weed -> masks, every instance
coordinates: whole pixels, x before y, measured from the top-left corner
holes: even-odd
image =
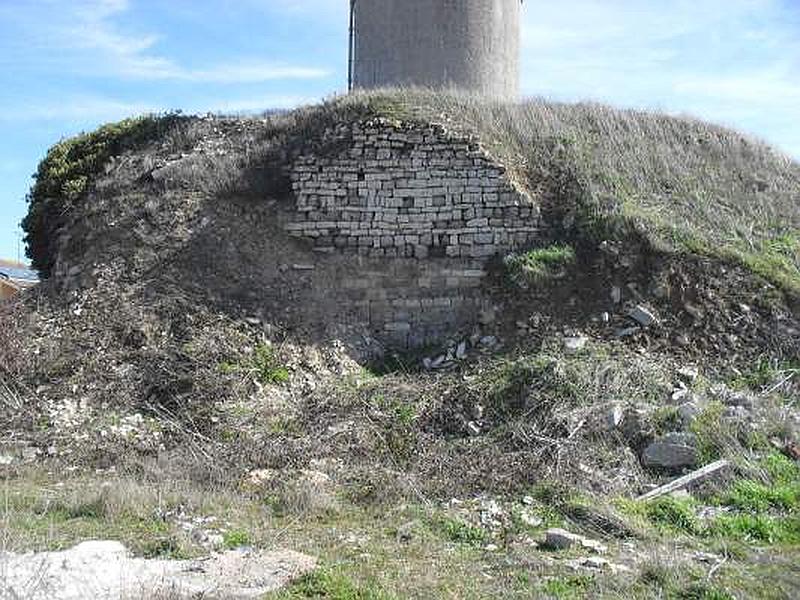
[[[267,384],[279,384],[287,382],[290,378],[290,374],[286,367],[279,363],[272,346],[267,344],[259,344],[255,349],[252,361],[252,368],[260,382]]]
[[[266,596],[273,600],[299,600],[305,598],[324,598],[330,600],[393,600],[394,597],[373,583],[361,584],[354,581],[338,569],[328,568],[321,568],[302,577],[283,591]]]
[[[231,549],[247,546],[251,544],[250,534],[246,531],[241,529],[233,529],[223,533],[223,543],[226,548]]]
[[[48,150],[46,157],[42,160],[34,177],[35,182],[28,196],[29,212],[22,222],[22,227],[26,234],[27,255],[31,258],[32,265],[44,279],[49,276],[55,260],[55,244],[58,238],[57,232],[65,223],[74,205],[85,197],[93,177],[97,175],[111,157],[129,149],[138,148],[158,138],[182,120],[178,114],[168,114],[161,116],[144,116],[106,125],[91,133],[85,133],[58,143]]]
[[[681,430],[683,424],[683,420],[677,408],[670,406],[661,407],[654,412],[652,417],[653,425],[657,434],[663,434]]]
[[[700,527],[697,521],[692,505],[690,501],[684,501],[669,497],[663,497],[651,502],[646,505],[646,513],[649,520],[658,525],[672,530],[689,534],[695,534],[700,531]]]
[[[792,484],[773,484],[769,485],[749,480],[738,480],[733,485],[731,489],[722,497],[720,503],[738,510],[756,513],[768,512],[771,508],[790,511],[800,509],[800,483],[796,482]]]
[[[575,575],[573,576],[559,577],[550,579],[542,585],[542,591],[547,594],[560,600],[566,600],[585,597],[588,588],[593,582],[593,578],[585,575]]]
[[[273,346],[267,343],[260,343],[255,348],[252,354],[241,362],[223,361],[219,366],[220,372],[227,375],[239,373],[246,373],[254,376],[256,380],[265,385],[272,384],[282,384],[288,382],[290,378],[290,374],[287,368],[280,362],[275,353]]]
[[[792,544],[800,543],[800,516],[776,517],[760,514],[740,513],[720,515],[709,525],[708,535],[749,542],[757,542],[769,544],[783,543]]]
[[[695,582],[680,590],[676,595],[679,600],[735,600],[734,596],[719,588],[708,583],[702,582]]]
[[[720,458],[732,441],[732,434],[727,429],[722,418],[724,406],[718,403],[711,403],[697,415],[689,428],[696,435],[698,452],[701,464],[709,463]]]
[[[565,269],[575,262],[575,252],[570,246],[562,245],[555,245],[544,248],[536,249],[520,254],[510,254],[504,260],[506,275],[513,284],[522,288],[539,285],[550,279],[563,275]]]
[[[485,543],[487,539],[487,534],[483,529],[471,525],[457,518],[443,517],[439,524],[441,530],[448,540],[456,543],[479,547]]]

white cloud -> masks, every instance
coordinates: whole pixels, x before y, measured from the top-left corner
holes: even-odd
[[[619,105],[662,109],[677,113],[686,112],[755,132],[800,155],[800,130],[795,119],[800,102],[800,4],[794,0],[673,0],[666,2],[635,0],[572,0],[567,3],[540,2],[526,3],[523,34],[523,85],[525,93],[567,99],[596,99]]]
[[[315,79],[327,76],[329,71],[311,66],[276,63],[240,57],[235,64],[220,64],[197,68],[190,68],[158,52],[159,36],[145,32],[122,31],[117,23],[132,7],[128,0],[82,0],[66,3],[55,0],[40,0],[33,2],[26,20],[24,7],[15,16],[18,25],[26,29],[33,44],[46,48],[49,62],[61,60],[63,69],[76,70],[84,74],[109,76],[117,78],[202,83],[255,83],[287,79]]]
[[[44,121],[54,121],[72,123],[113,121],[135,115],[158,112],[159,108],[151,104],[126,102],[109,98],[88,95],[82,96],[77,95],[47,102],[33,101],[22,104],[4,106],[0,114],[0,122],[10,123],[15,122]]]

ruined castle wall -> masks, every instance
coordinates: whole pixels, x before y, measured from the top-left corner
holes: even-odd
[[[378,120],[343,126],[327,133],[321,144],[296,159],[291,170],[293,202],[281,215],[282,227],[293,238],[312,249],[320,259],[341,256],[351,266],[335,280],[326,282],[330,289],[320,291],[320,300],[339,304],[354,318],[368,323],[377,337],[401,348],[431,343],[476,321],[480,313],[492,307],[483,287],[487,261],[493,256],[534,245],[542,236],[538,202],[513,184],[502,165],[491,159],[474,141],[449,135],[440,127],[404,125]]]

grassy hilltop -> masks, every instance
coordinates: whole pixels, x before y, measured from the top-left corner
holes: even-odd
[[[558,104],[537,100],[498,106],[459,96],[405,90],[353,95],[279,115],[251,118],[144,117],[113,124],[55,145],[39,166],[24,225],[33,266],[50,280],[0,309],[0,427],[8,441],[0,443],[0,492],[0,551],[58,548],[99,537],[123,540],[139,555],[182,558],[240,546],[292,548],[320,557],[320,568],[274,598],[390,599],[395,598],[795,598],[800,592],[800,466],[795,456],[800,424],[800,164],[758,141],[701,121],[591,104]],[[497,258],[488,286],[503,308],[487,341],[471,343],[468,357],[443,370],[424,370],[421,359],[455,351],[457,339],[419,355],[392,355],[380,364],[358,364],[331,332],[313,339],[281,326],[280,314],[253,315],[214,297],[201,273],[176,260],[197,251],[199,231],[212,229],[220,252],[230,247],[259,269],[249,252],[269,243],[267,204],[287,196],[280,175],[298,147],[338,124],[377,117],[406,122],[436,122],[455,134],[471,136],[541,203],[552,237],[528,252]],[[682,474],[724,458],[731,466],[699,486],[647,502],[637,496]],[[559,526],[594,541],[559,550],[544,544],[546,531]],[[650,458],[666,444],[692,456],[672,468]],[[625,327],[631,312],[644,307],[658,318],[640,328]]]

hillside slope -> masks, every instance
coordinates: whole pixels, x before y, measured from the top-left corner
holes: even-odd
[[[800,512],[800,469],[792,457],[800,424],[800,165],[758,142],[702,122],[591,105],[563,105],[534,101],[517,106],[489,105],[458,97],[406,91],[351,96],[278,116],[253,119],[169,116],[128,120],[56,145],[40,165],[25,226],[32,262],[46,280],[0,310],[0,451],[10,502],[1,527],[15,549],[58,547],[107,531],[145,555],[194,555],[228,539],[269,549],[280,541],[322,558],[323,571],[298,583],[287,597],[686,597],[761,597],[765,578],[779,599],[796,595]],[[410,258],[386,254],[343,258],[287,235],[284,214],[298,205],[291,178],[312,162],[362,155],[350,143],[371,128],[391,131],[410,160],[432,160],[451,143],[494,178],[507,178],[521,198],[514,219],[542,219],[539,241],[486,258],[479,291],[493,308],[413,352],[395,351],[368,322],[343,318],[335,291],[344,279]],[[721,458],[733,463],[721,476],[692,489],[690,496],[645,503],[633,499],[653,486]],[[563,553],[543,549],[544,530],[555,525],[577,530],[608,545],[608,562],[590,560],[581,544]],[[427,255],[424,261],[452,266],[455,257]],[[401,308],[415,310],[411,293]],[[433,147],[426,155],[412,140]]]

